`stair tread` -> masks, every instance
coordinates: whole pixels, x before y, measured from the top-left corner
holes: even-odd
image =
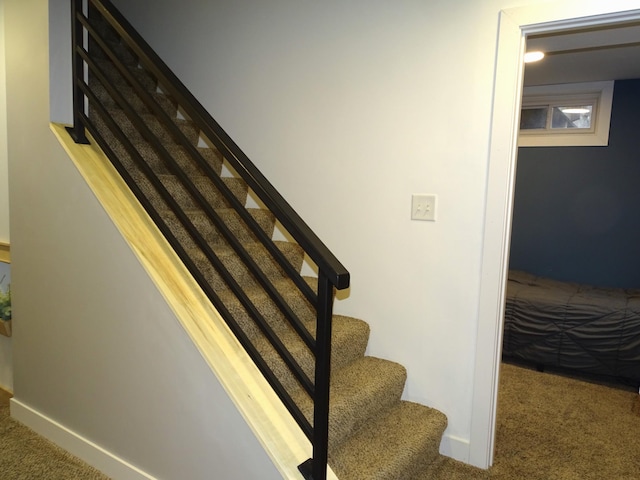
[[[249,241],[257,241],[257,237],[249,227],[244,222],[236,210],[230,207],[216,207],[214,209],[226,226],[232,231],[236,238],[242,242]],[[223,235],[203,210],[195,208],[185,209],[184,212],[210,245],[225,242]],[[247,208],[246,210],[253,218],[265,234],[270,238],[272,237],[275,224],[274,216],[267,210],[255,208]],[[171,210],[164,210],[159,213],[172,225],[172,230],[179,230],[179,222]],[[195,244],[186,237],[182,243],[186,248],[195,247]]]
[[[128,86],[129,84],[121,74],[113,66],[111,61],[92,54],[92,57],[100,69],[114,85],[124,86]],[[140,83],[146,89],[151,92],[155,91],[157,84],[156,80],[145,70],[142,69],[135,66],[128,65],[128,70]]]
[[[442,436],[447,424],[446,416],[437,410],[413,402],[401,401],[373,421],[367,424],[331,453],[329,463],[341,480],[382,480],[415,478],[419,474],[427,469],[429,464],[438,456],[438,451]]]
[[[173,133],[164,125],[160,121],[153,113],[136,112],[144,124],[153,134],[157,138],[162,142],[168,144],[175,144]],[[109,109],[109,112],[133,143],[147,143],[141,133],[135,127],[124,110],[115,107]],[[197,144],[200,132],[191,121],[178,118],[173,119],[174,124],[186,136],[188,141],[193,145]]]
[[[346,316],[334,315],[333,320],[332,338],[331,369],[335,372],[359,358],[364,356],[369,336],[369,327],[367,323],[361,320]],[[279,333],[279,337],[307,375],[313,382],[313,375],[315,364],[315,357],[297,333],[291,327]],[[264,357],[287,391],[292,391],[299,387],[298,383],[270,343],[265,337],[259,337],[254,344]],[[305,322],[309,332],[314,336],[314,323]]]
[[[142,99],[131,85],[126,84],[116,87],[119,92],[129,103],[133,108],[140,112],[143,112],[148,114],[153,113],[152,107],[147,106]],[[89,83],[93,92],[104,106],[111,108],[121,108],[116,101],[109,93],[107,88],[101,83],[90,78]],[[177,114],[177,107],[175,101],[170,97],[162,93],[151,91],[149,93],[158,105],[172,118],[176,118]]]
[[[199,204],[186,189],[175,175],[167,174],[163,174],[156,175],[163,185],[182,208],[191,210],[199,208]],[[225,207],[229,206],[229,202],[223,194],[216,189],[208,178],[200,175],[197,175],[192,178],[192,184],[212,208]],[[167,210],[166,203],[161,199],[159,194],[142,173],[134,172],[132,176],[134,177],[144,191],[154,204],[157,210]],[[230,177],[226,177],[222,180],[239,202],[244,203],[246,199],[247,191],[246,183],[239,179]]]
[[[384,410],[400,400],[406,378],[406,371],[404,367],[397,363],[371,356],[365,356],[334,372],[331,377],[329,426],[329,450],[340,444],[346,438],[355,431],[368,422],[371,417]],[[313,414],[313,405],[306,392],[299,391],[292,396],[310,422]],[[375,375],[370,374],[375,371]]]
[[[233,247],[226,244],[214,244],[212,249],[216,256],[234,277],[238,284],[244,288],[255,287],[259,285],[254,275]],[[265,246],[259,242],[244,242],[242,246],[247,254],[255,263],[266,277],[272,281],[286,277],[284,270],[268,252]],[[217,290],[227,289],[227,284],[222,280],[217,271],[209,261],[204,252],[199,248],[192,248],[188,250],[190,256]],[[274,243],[292,267],[297,270],[301,267],[304,253],[299,245],[288,242],[276,241]]]

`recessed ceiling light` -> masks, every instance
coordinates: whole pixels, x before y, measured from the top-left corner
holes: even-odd
[[[524,58],[524,62],[526,63],[530,63],[539,61],[545,57],[544,53],[540,51],[533,51],[525,53]]]

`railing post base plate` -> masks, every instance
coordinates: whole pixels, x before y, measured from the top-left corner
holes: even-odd
[[[310,458],[298,466],[298,469],[306,480],[313,480],[312,471],[313,460]]]
[[[65,127],[65,128],[75,143],[88,145],[90,143],[85,134],[84,129],[82,129],[82,133],[79,133],[75,127],[67,126],[69,127]]]

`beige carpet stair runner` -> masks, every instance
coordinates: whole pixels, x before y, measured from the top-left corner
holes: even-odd
[[[329,463],[341,480],[400,479],[427,478],[430,466],[439,457],[438,448],[447,423],[445,415],[428,407],[401,400],[406,378],[406,369],[397,363],[365,355],[369,333],[369,326],[361,320],[334,314],[330,416]],[[161,158],[138,132],[104,87],[94,76],[89,82],[93,91],[107,107],[110,115],[131,140],[140,154],[185,211],[211,248],[241,286],[309,376],[313,379],[314,357],[267,294],[215,226]],[[144,118],[146,124],[159,138],[190,180],[228,226],[310,332],[314,332],[315,310],[241,219],[202,170],[149,110],[94,42],[90,47],[90,54],[116,88]],[[107,124],[93,108],[89,113],[101,133],[149,200],[162,215],[174,234],[186,248],[191,258],[219,295],[227,308],[264,357],[307,418],[312,423],[313,402],[294,378],[226,283],[210,263],[123,146],[110,131]],[[174,101],[164,94],[154,78],[139,67],[135,57],[107,28],[99,27],[121,59],[186,135],[216,173],[222,176],[224,159],[216,149],[207,146],[192,123],[182,118]],[[297,273],[302,269],[304,253],[298,245],[288,241],[275,241]],[[224,182],[244,205],[250,193],[245,182],[224,169]],[[269,236],[273,235],[275,226],[274,216],[265,209],[249,208],[250,213]],[[315,278],[305,278],[307,282],[315,288]]]

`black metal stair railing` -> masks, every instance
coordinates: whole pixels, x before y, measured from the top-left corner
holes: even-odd
[[[109,0],[71,0],[73,56],[73,126],[67,129],[77,143],[88,143],[86,131],[96,140],[214,305],[312,443],[313,457],[298,467],[305,479],[326,479],[327,465],[330,367],[333,291],[349,287],[349,273],[299,216],[114,6]],[[148,164],[96,94],[92,86],[92,81],[100,84],[140,134],[151,146],[222,235],[296,332],[315,356],[314,379],[310,379],[255,305],[204,238],[187,214]],[[130,102],[110,81],[108,75],[90,53],[92,48],[100,50],[132,88],[147,108],[196,163],[304,296],[316,309],[315,339],[309,332],[268,278],[219,215],[172,157],[156,134],[150,129]],[[304,280],[254,218],[154,97],[124,63],[96,26],[96,22],[102,22],[135,57],[139,65],[156,79],[168,96],[175,100],[184,114],[215,147],[318,268],[317,294]],[[95,114],[99,117],[156,190],[194,242],[252,318],[299,383],[313,400],[314,406],[312,426],[226,306],[170,227],[142,190],[95,123]]]

